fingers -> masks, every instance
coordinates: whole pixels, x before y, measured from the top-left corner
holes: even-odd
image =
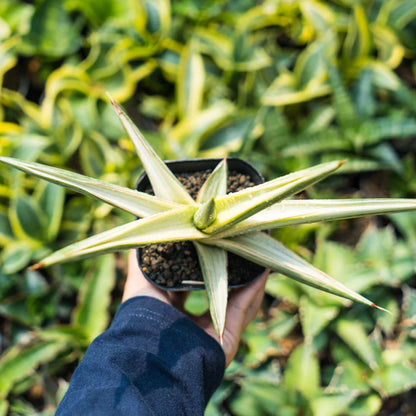
[[[128,257],[128,262],[127,277],[126,281],[122,300],[123,302],[129,298],[133,296],[134,293],[139,291],[145,284],[145,279],[139,267],[138,267],[135,250],[130,250]]]
[[[231,330],[236,330],[241,333],[255,316],[257,313],[264,295],[264,290],[269,272],[267,269],[262,275],[249,285],[235,290],[230,293],[227,310],[226,326],[229,322]]]

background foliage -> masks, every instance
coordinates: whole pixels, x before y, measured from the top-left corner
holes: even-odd
[[[108,91],[122,102],[160,154],[167,158],[237,155],[255,163],[269,178],[325,160],[348,158],[343,173],[309,190],[305,197],[415,196],[415,171],[416,101],[415,97],[416,3],[412,0],[274,0],[266,1],[244,0],[41,0],[34,2],[3,0],[0,5],[0,154],[57,166],[132,187],[142,168],[104,93]],[[304,287],[276,274],[270,277],[262,313],[246,331],[239,354],[209,405],[207,415],[268,415],[357,416],[413,414],[409,404],[415,400],[416,372],[416,295],[415,274],[416,220],[412,214],[397,214],[389,218],[356,220],[281,229],[273,235],[322,269],[392,312],[390,316]],[[0,166],[0,312],[1,341],[0,376],[0,415],[52,415],[73,371],[92,339],[104,330],[119,304],[125,269],[124,256],[109,256],[27,272],[27,265],[68,243],[126,221],[121,211]],[[193,311],[206,309],[206,301],[200,292],[191,296],[188,306]]]

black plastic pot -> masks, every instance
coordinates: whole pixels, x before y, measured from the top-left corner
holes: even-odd
[[[222,159],[218,159],[195,159],[181,160],[165,161],[166,164],[174,174],[199,172],[210,169],[213,170]],[[251,164],[241,159],[233,157],[226,158],[229,171],[235,171],[250,176],[251,180],[256,184],[263,183],[265,180],[261,173]],[[160,289],[170,291],[178,291],[201,290],[206,288],[203,284],[182,284],[178,286],[170,287],[164,286],[157,283],[153,280],[142,270],[142,272],[148,281]],[[150,187],[149,180],[146,173],[143,173],[139,178],[136,185],[136,189],[143,192]],[[244,286],[257,278],[262,273],[255,275],[254,274],[252,279],[242,284],[238,284],[230,285],[230,288],[234,288]],[[136,250],[139,267],[141,268],[141,247]]]

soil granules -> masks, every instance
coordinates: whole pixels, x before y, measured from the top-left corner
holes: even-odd
[[[173,287],[181,285],[182,281],[203,281],[202,273],[199,266],[198,257],[195,248],[190,241],[169,243],[155,244],[145,247],[141,251],[141,267],[150,279],[163,286],[169,287]],[[230,285],[240,285],[252,280],[262,272],[264,268],[243,258],[232,253],[228,253],[228,276]],[[207,170],[199,172],[176,174],[177,177],[194,199],[196,198],[198,191],[210,174],[212,170]],[[228,175],[227,193],[235,192],[254,185],[249,176],[231,170]],[[150,187],[144,191],[150,194],[154,194]]]

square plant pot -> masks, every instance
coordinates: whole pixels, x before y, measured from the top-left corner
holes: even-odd
[[[168,243],[152,245],[148,247],[140,248],[136,250],[139,267],[148,281],[162,290],[175,291],[201,290],[205,288],[199,266],[197,254],[191,242],[180,242],[178,243]],[[258,265],[231,253],[228,253],[229,288],[234,288],[246,285],[262,274],[265,269]],[[239,158],[229,157],[227,163],[229,175],[233,173],[229,179],[228,187],[240,189],[246,187],[240,175],[248,176],[252,185],[262,184],[265,180],[261,173],[251,164]],[[184,160],[164,161],[176,176],[184,175],[192,177],[194,173],[207,175],[206,170],[212,171],[223,159],[190,159]],[[143,173],[139,178],[136,185],[136,189],[142,192],[151,192],[151,187],[147,174]],[[187,187],[196,188],[200,186],[188,183]]]

